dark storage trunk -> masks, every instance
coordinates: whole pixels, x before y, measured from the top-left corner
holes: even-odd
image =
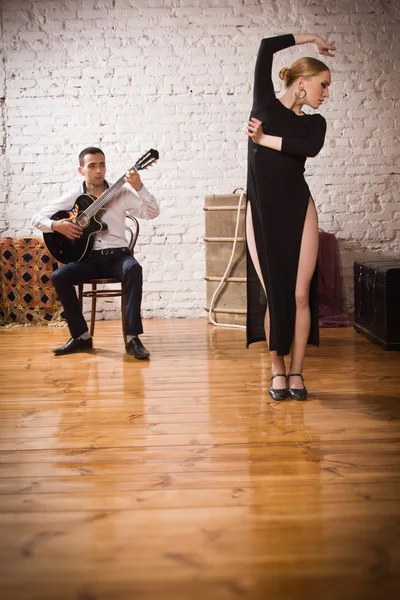
[[[365,261],[354,261],[354,296],[355,304],[354,329],[369,339],[381,345],[387,350],[400,350],[400,259],[393,258]]]

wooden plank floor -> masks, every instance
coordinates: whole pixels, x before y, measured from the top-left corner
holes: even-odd
[[[310,394],[308,402],[273,402],[268,395],[270,364],[264,345],[256,344],[246,351],[243,331],[214,328],[202,319],[146,320],[144,341],[152,353],[151,362],[141,362],[125,355],[119,322],[97,322],[94,353],[55,358],[49,350],[67,339],[66,328],[21,328],[1,330],[0,485],[0,597],[4,600],[225,600],[248,599],[317,600],[394,599],[400,592],[400,352],[387,352],[355,333],[352,328],[321,330],[322,346],[309,349],[305,375]]]

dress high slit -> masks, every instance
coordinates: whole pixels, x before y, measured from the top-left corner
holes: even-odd
[[[248,248],[247,257],[247,345],[266,339],[264,323],[268,297],[270,324],[269,349],[281,356],[289,355],[294,335],[296,312],[295,294],[300,251],[304,225],[309,202],[312,197],[304,176],[305,157],[316,155],[323,146],[326,129],[325,119],[320,115],[297,115],[281,103],[275,96],[271,76],[273,53],[296,44],[292,34],[262,40],[256,63],[252,111],[250,117],[255,117],[262,121],[263,133],[282,137],[282,152],[277,151],[255,144],[249,137],[248,156],[247,199],[251,208],[255,246],[262,277],[260,282]],[[308,343],[319,345],[317,267],[311,281],[309,298],[311,317],[311,325]]]

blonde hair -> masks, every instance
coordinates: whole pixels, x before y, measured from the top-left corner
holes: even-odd
[[[294,82],[294,81],[300,77],[304,77],[305,78],[314,76],[324,71],[330,71],[330,69],[320,60],[310,57],[302,57],[294,62],[289,68],[285,67],[280,70],[279,74],[279,78],[284,81],[286,87],[290,87]]]

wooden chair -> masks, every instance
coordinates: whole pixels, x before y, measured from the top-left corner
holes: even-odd
[[[83,282],[78,285],[78,297],[81,309],[83,309],[83,298],[91,298],[91,308],[90,335],[94,335],[96,312],[96,306],[97,298],[112,297],[121,297],[121,308],[123,335],[126,344],[125,319],[125,310],[123,288],[123,284],[118,278],[105,278],[103,279],[93,279]],[[126,230],[129,250],[133,256],[134,250],[139,233],[139,224],[136,218],[130,215],[127,215]],[[118,288],[106,289],[98,289],[97,286],[105,284],[119,284]],[[90,284],[92,289],[85,291],[84,289],[84,284]]]

